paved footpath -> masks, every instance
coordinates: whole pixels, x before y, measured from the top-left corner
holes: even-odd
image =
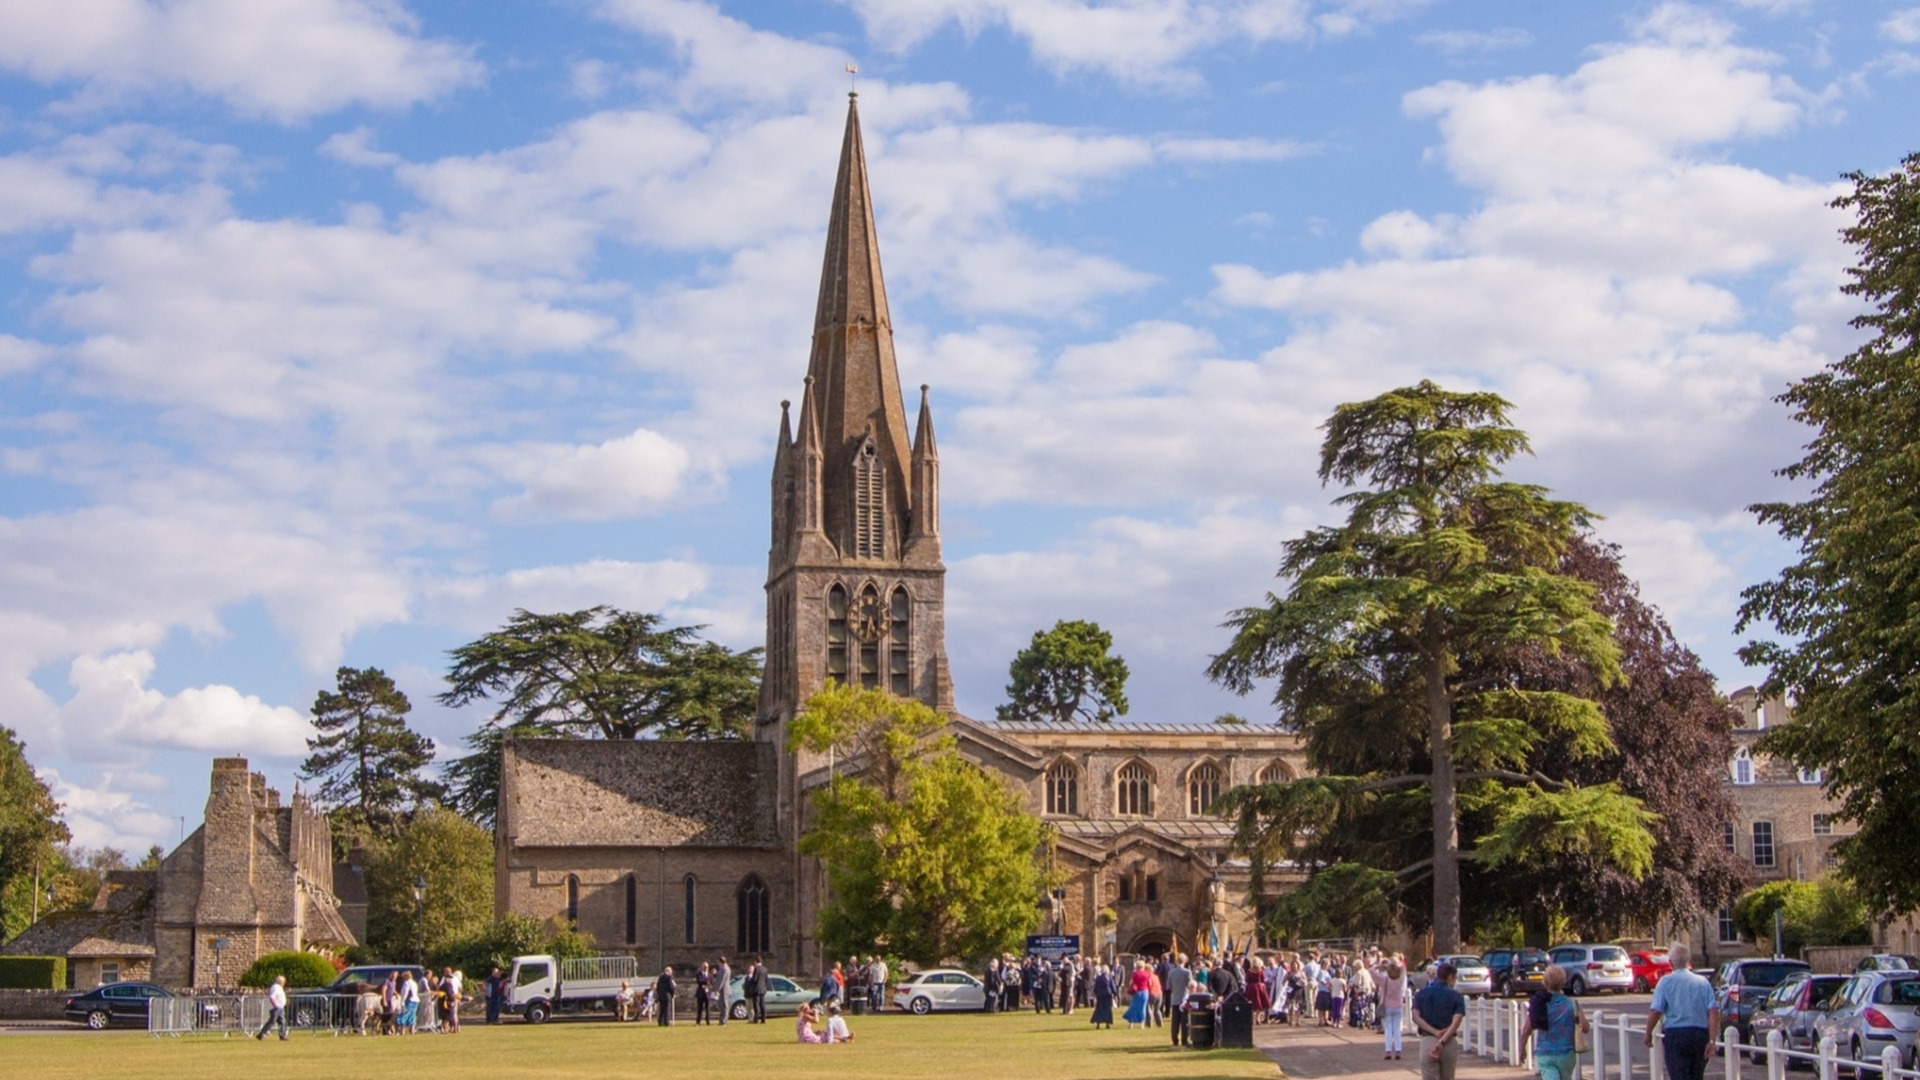
[[[1346,1080],[1417,1080],[1420,1072],[1417,1037],[1409,1037],[1402,1060],[1383,1061],[1382,1036],[1373,1030],[1328,1027],[1267,1024],[1254,1026],[1255,1045],[1292,1080],[1320,1080],[1325,1077]],[[1530,1080],[1531,1074],[1519,1068],[1463,1053],[1458,1061],[1457,1080]]]

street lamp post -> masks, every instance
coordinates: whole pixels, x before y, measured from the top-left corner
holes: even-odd
[[[424,965],[424,918],[427,884],[424,875],[417,875],[413,885],[413,893],[416,904],[416,961]]]

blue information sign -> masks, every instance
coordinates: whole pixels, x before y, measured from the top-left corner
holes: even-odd
[[[1080,953],[1080,935],[1027,935],[1026,955],[1040,957],[1049,960],[1056,961],[1066,956]]]

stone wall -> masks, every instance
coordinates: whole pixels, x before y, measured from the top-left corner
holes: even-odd
[[[42,990],[0,989],[0,1021],[57,1020],[64,1019],[63,1011],[65,1003],[76,992],[69,990]]]

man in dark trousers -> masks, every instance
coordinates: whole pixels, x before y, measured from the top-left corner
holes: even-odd
[[[656,992],[657,1022],[659,1026],[671,1026],[673,1022],[677,987],[671,966],[666,966],[656,983]]]
[[[709,963],[702,962],[696,972],[695,1025],[711,1024],[713,978]]]
[[[997,1012],[1001,993],[1000,978],[1000,962],[997,957],[990,960],[983,975],[984,1008],[987,1013]]]
[[[1165,962],[1165,973],[1162,978],[1172,1043],[1175,1047],[1189,1045],[1188,1017],[1185,1007],[1192,985],[1192,974],[1185,965],[1185,956],[1171,954]]]
[[[1035,990],[1033,996],[1033,1005],[1035,1013],[1044,1013],[1052,1011],[1055,982],[1055,973],[1052,965],[1043,959],[1035,960],[1036,967],[1034,976]]]
[[[769,979],[763,957],[756,957],[746,980],[745,989],[750,1008],[750,1022],[764,1024],[766,1020],[765,1000],[769,987]]]
[[[485,982],[486,1010],[486,1023],[491,1025],[500,1024],[502,1008],[507,998],[507,980],[497,965],[491,971]]]

